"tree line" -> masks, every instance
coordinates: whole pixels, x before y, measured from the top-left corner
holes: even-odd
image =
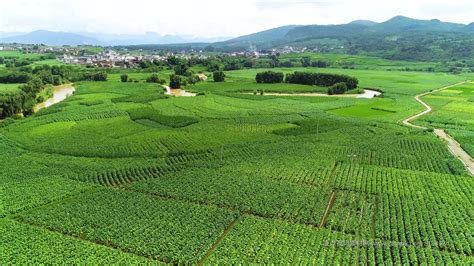
[[[25,116],[32,114],[34,106],[38,103],[44,101],[44,97],[38,97],[38,94],[48,86],[59,85],[69,82],[73,82],[86,80],[97,81],[106,81],[108,76],[106,72],[102,71],[80,70],[67,66],[56,66],[43,65],[32,68],[28,67],[16,68],[0,75],[0,83],[21,83],[18,91],[5,94],[0,94],[0,119],[10,117],[16,114],[22,114]]]
[[[288,73],[285,78],[284,73],[280,72],[268,71],[257,73],[256,78],[255,77],[257,83],[281,83],[286,82],[286,83],[306,85],[313,86],[317,86],[328,87],[328,94],[342,94],[349,90],[357,88],[358,84],[358,79],[347,75],[336,74],[322,73],[304,72],[300,72]]]

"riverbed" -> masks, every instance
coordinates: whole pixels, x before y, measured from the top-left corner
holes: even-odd
[[[324,93],[264,93],[263,96],[298,96],[317,97],[341,97],[354,98],[367,99],[371,99],[378,96],[382,94],[381,92],[372,90],[364,90],[364,94],[337,94],[331,95]],[[245,93],[248,94],[254,94],[252,93]]]
[[[166,93],[164,94],[180,97],[192,97],[197,95],[195,93],[191,93],[186,91],[182,89],[172,89],[168,86],[164,86],[165,90],[166,88]]]
[[[44,108],[50,107],[51,106],[64,100],[68,97],[73,95],[75,91],[75,88],[71,85],[73,84],[65,84],[67,85],[55,86],[53,89],[53,96],[45,101],[36,105],[34,108],[34,112],[36,112]]]

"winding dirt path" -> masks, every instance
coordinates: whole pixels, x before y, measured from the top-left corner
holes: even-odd
[[[466,152],[456,140],[449,135],[442,129],[434,129],[433,133],[440,138],[447,142],[448,148],[452,154],[458,158],[464,165],[472,177],[474,175],[474,161],[472,157]],[[426,110],[422,112],[409,117],[402,121],[404,125],[419,129],[428,129],[422,126],[412,124],[411,122],[416,119],[422,116],[431,112],[433,109],[420,98],[422,97],[435,92],[451,88],[465,83],[464,81],[459,83],[448,86],[435,90],[428,92],[423,93],[415,96],[415,100],[424,106]]]

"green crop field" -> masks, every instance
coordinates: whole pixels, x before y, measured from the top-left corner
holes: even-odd
[[[195,97],[165,96],[160,84],[143,82],[153,73],[119,70],[109,74],[107,81],[81,81],[74,84],[76,90],[73,96],[22,119],[0,121],[0,264],[224,264],[317,264],[321,265],[376,264],[468,265],[474,263],[474,244],[472,235],[474,182],[464,166],[432,132],[402,125],[400,121],[425,109],[413,97],[418,94],[466,80],[469,76],[441,73],[389,71],[366,58],[370,69],[310,68],[277,68],[271,70],[284,72],[305,71],[344,74],[359,78],[359,88],[377,88],[385,93],[371,100],[348,97],[306,97],[297,93],[326,92],[326,87],[289,84],[256,84],[255,75],[263,69],[226,71],[226,82],[218,83],[209,80],[186,86],[186,90],[200,93]],[[435,110],[413,122],[445,129],[469,151],[473,153],[474,83],[464,84],[423,97]],[[163,70],[155,74],[168,81],[173,70]],[[17,85],[1,84],[0,91],[14,91]],[[122,72],[138,82],[119,82]],[[287,96],[264,95],[271,92],[296,94]]]
[[[35,53],[25,53],[18,51],[0,51],[0,57],[15,57],[23,59],[36,58],[40,58],[41,56],[41,54]]]

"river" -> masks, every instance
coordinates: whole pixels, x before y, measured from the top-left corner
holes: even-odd
[[[34,108],[34,112],[36,112],[44,108],[45,108],[49,107],[66,99],[67,97],[72,96],[75,91],[75,88],[71,85],[73,84],[65,84],[67,85],[55,86],[53,89],[53,97],[52,97],[41,103],[37,104]]]

